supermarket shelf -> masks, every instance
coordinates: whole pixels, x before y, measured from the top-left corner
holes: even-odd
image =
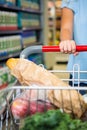
[[[47,18],[52,21],[55,20],[61,20],[61,17],[57,17],[56,15],[56,18],[54,18],[50,16]]]
[[[57,10],[56,8],[55,15],[53,17],[50,13],[48,17],[49,19],[50,20],[57,19],[61,19],[61,17],[62,13],[60,8],[58,8]]]
[[[21,51],[19,52],[18,52],[14,54],[10,54],[6,56],[0,57],[0,61],[3,61],[7,59],[12,57],[16,57],[19,56]]]
[[[43,13],[39,10],[34,10],[30,9],[22,8],[15,6],[9,6],[6,4],[4,5],[0,4],[0,9],[3,10],[8,10],[6,11],[10,10],[8,11],[14,11],[19,12],[20,11],[30,13],[39,14]]]
[[[6,56],[0,57],[0,61],[3,61],[7,59],[12,57],[16,57],[19,56],[21,51],[18,52],[14,54],[10,54]],[[29,46],[38,45],[42,45],[42,42],[33,42],[31,43],[27,44],[29,45],[22,45],[24,46],[23,49]]]
[[[10,30],[12,31],[8,30],[4,31],[6,30],[2,31],[0,31],[0,35],[11,35],[9,34],[13,35],[11,34],[17,34],[22,33],[22,30],[21,29],[17,30]]]
[[[52,31],[54,30],[54,27],[53,26],[49,26],[49,30]],[[57,26],[55,29],[56,32],[56,30],[60,30],[59,26],[58,28]]]
[[[0,31],[0,35],[6,35],[19,34],[24,32],[25,31],[30,31],[37,30],[41,30],[43,28],[39,27],[29,27],[31,28],[26,28],[15,30],[6,30]]]
[[[56,13],[56,17],[58,18],[62,18],[61,17],[62,14],[61,9],[57,9]]]
[[[2,61],[2,62],[6,60],[11,57],[18,57],[19,56],[21,51],[22,51],[22,49],[32,45],[40,45],[43,43],[39,42],[37,42],[41,40],[40,36],[41,37],[42,37],[42,33],[41,32],[43,28],[41,27],[43,26],[35,26],[37,27],[33,26],[32,27],[28,26],[30,27],[24,27],[13,29],[9,28],[11,27],[5,28],[6,27],[0,28],[0,37],[9,35],[13,35],[16,34],[14,35],[19,34],[17,35],[24,33],[26,33],[28,31],[35,31],[36,33],[36,38],[38,39],[36,43],[35,42],[31,43],[30,42],[27,46],[23,47],[25,45],[23,44],[22,43],[22,47],[20,52],[16,53],[16,52],[12,54],[6,56],[2,56],[0,57],[0,61]],[[1,4],[0,5],[0,10],[2,11],[17,12],[15,13],[26,12],[27,13],[40,15],[42,18],[42,13],[44,10],[43,11],[41,5],[40,8],[37,10],[24,7],[19,7],[15,5]]]
[[[37,30],[41,30],[43,28],[39,27],[27,27],[29,28],[24,28],[21,30],[26,31]]]
[[[35,10],[23,8],[21,8],[20,11],[25,12],[37,14],[41,14],[42,12],[39,10]]]
[[[53,25],[49,25],[49,30],[54,30],[54,26]],[[60,30],[60,27],[58,26],[56,26],[55,30]]]

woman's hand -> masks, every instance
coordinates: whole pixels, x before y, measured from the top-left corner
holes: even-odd
[[[61,41],[59,45],[60,47],[60,51],[64,53],[68,53],[71,54],[71,53],[75,55],[79,54],[78,53],[77,51],[76,53],[76,44],[74,40],[63,40],[65,41]]]

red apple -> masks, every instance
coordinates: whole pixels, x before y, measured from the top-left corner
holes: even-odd
[[[31,115],[36,113],[39,112],[44,112],[50,109],[54,109],[54,108],[50,103],[41,101],[31,101],[30,106],[30,113]]]
[[[26,117],[29,113],[29,101],[22,98],[16,98],[18,99],[14,100],[11,106],[11,110],[13,115],[15,119],[18,119]]]
[[[53,109],[54,108],[50,103],[46,102],[46,103],[43,101],[36,101],[38,100],[34,101],[30,101],[30,103],[28,100],[21,98],[16,98],[18,99],[14,100],[11,106],[11,110],[13,115],[15,119],[20,119],[25,117],[29,115],[32,115],[38,112],[42,112],[46,111],[50,109]]]

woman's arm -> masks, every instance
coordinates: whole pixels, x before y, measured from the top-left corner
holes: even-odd
[[[61,25],[61,33],[60,37],[61,41],[66,40],[72,40],[73,34],[73,24],[74,16],[73,11],[67,8],[63,8],[62,10],[62,14]]]
[[[77,54],[76,51],[76,44],[74,40],[73,39],[73,25],[74,17],[74,13],[71,9],[65,8],[63,8],[62,11],[61,28],[61,32],[60,37],[61,41],[59,47],[60,45],[60,48],[61,52],[70,53],[74,53],[76,55]]]

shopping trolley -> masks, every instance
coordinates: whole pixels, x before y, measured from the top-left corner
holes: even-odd
[[[54,89],[61,90],[75,90],[73,89],[80,91],[78,90],[83,90],[87,91],[87,86],[83,87],[80,87],[79,84],[80,81],[87,81],[87,79],[82,80],[81,78],[80,80],[80,76],[78,76],[78,79],[61,79],[65,82],[67,82],[71,80],[73,82],[73,86],[75,81],[79,82],[77,87],[72,86],[74,87],[64,87],[60,86],[60,87],[55,86],[57,87],[52,86],[48,87],[50,86],[41,86],[41,87],[36,85],[28,86],[19,86],[21,85],[17,86],[9,87],[0,91],[0,95],[1,94],[3,99],[4,99],[2,104],[0,104],[0,105],[2,108],[0,112],[0,130],[19,130],[20,124],[21,123],[20,119],[15,119],[13,115],[12,114],[10,107],[11,103],[18,97],[26,91],[29,90],[34,90],[34,88],[37,92],[37,97],[36,101],[41,100],[41,98],[44,98],[44,105],[46,108],[46,102],[50,102],[47,98],[47,91],[50,90],[56,90]],[[28,56],[34,53],[51,52],[59,52],[60,50],[58,46],[43,46],[39,45],[41,46],[32,46],[25,49],[21,52],[20,57],[21,58],[26,58],[24,59],[28,58]],[[78,75],[80,75],[80,73],[87,73],[87,71],[80,71],[79,65],[74,65],[72,71],[60,70],[50,70],[51,73],[70,73],[72,72],[73,74],[78,73]],[[87,46],[77,46],[76,49],[78,52],[87,51]],[[85,94],[84,98],[87,103],[87,97]],[[78,69],[76,72],[75,67],[79,68]],[[32,98],[30,97],[29,97],[30,99],[29,100]],[[9,93],[10,91],[10,95]],[[37,106],[38,108],[38,105]],[[62,109],[63,111],[63,108]]]

